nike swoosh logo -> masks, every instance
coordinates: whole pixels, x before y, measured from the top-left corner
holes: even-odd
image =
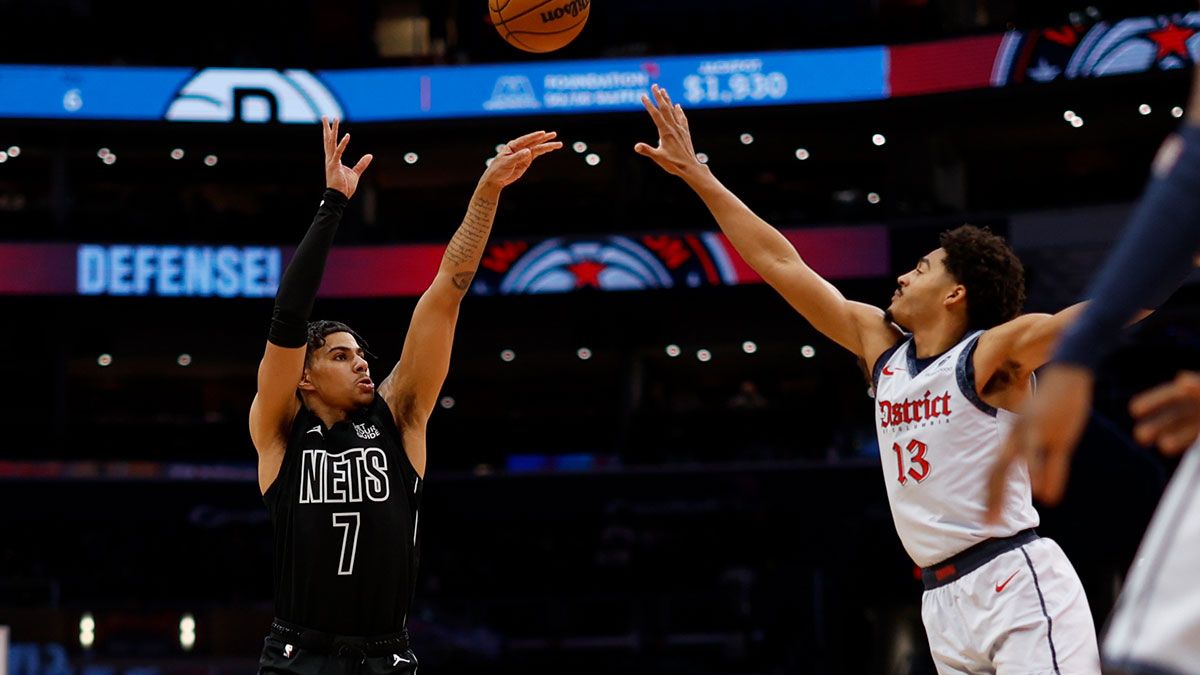
[[[895,374],[892,368],[888,367],[885,367],[882,372],[884,376],[891,376]],[[900,369],[899,368],[900,372],[905,372],[905,369]]]
[[[1020,570],[1014,572],[1010,577],[1001,584],[999,584],[995,587],[995,591],[998,593],[1002,591],[1014,577],[1018,574]]]

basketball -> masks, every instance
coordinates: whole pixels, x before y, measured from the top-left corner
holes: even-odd
[[[590,7],[590,0],[489,0],[490,15],[494,25],[502,37],[511,45],[527,52],[542,53],[560,49],[572,41],[582,30],[587,20]]]

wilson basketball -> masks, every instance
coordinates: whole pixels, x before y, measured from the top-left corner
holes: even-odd
[[[581,32],[588,18],[591,0],[489,0],[490,15],[494,25],[502,37],[513,46],[528,52],[542,53],[556,50],[568,44]]]

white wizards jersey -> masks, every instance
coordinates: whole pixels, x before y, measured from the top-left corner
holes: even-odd
[[[885,483],[897,532],[909,556],[921,567],[930,567],[986,539],[1010,536],[1039,524],[1039,516],[1032,504],[1030,479],[1024,462],[1015,463],[1009,472],[1002,518],[994,526],[985,523],[988,477],[998,457],[998,449],[1016,420],[1016,414],[984,404],[976,393],[973,356],[981,331],[975,331],[921,370],[912,336],[880,355],[874,371],[876,427]]]

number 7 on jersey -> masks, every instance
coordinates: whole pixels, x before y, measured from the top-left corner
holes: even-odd
[[[338,570],[338,575],[352,575],[354,565],[360,521],[360,512],[342,512],[332,514],[333,527],[338,528],[344,528]],[[349,559],[347,562],[347,544],[350,546]]]

